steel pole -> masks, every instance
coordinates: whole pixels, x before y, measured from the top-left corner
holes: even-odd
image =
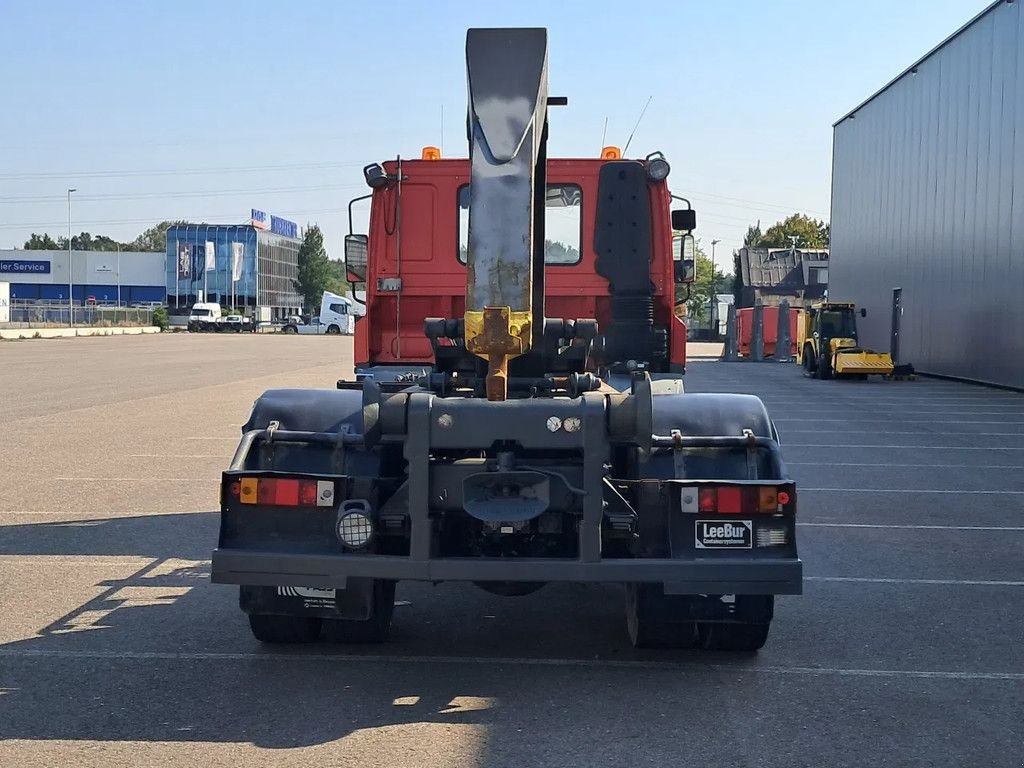
[[[712,251],[711,258],[712,264],[711,287],[709,299],[709,342],[711,339],[712,324],[714,321],[714,308],[716,300],[716,294],[715,275],[716,271],[715,252],[716,245],[721,241],[717,239],[713,239],[711,243]],[[717,337],[717,330],[714,335]]]
[[[67,193],[68,217],[68,252],[69,256],[68,265],[69,272],[68,276],[69,290],[69,327],[74,327],[73,308],[73,290],[72,259],[72,212],[71,197],[72,193],[78,191],[74,188],[68,188]]]

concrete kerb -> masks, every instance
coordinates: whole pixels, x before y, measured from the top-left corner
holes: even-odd
[[[70,328],[32,328],[0,329],[0,339],[9,340],[68,338],[105,336],[136,335],[160,333],[160,328],[153,326],[145,326],[143,327],[92,327]]]

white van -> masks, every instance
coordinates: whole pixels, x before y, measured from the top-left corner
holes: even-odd
[[[200,302],[193,305],[189,316],[188,325],[188,331],[196,331],[217,330],[222,314],[222,310],[220,305],[216,303],[206,303]]]

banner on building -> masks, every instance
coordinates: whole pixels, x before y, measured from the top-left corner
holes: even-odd
[[[232,242],[232,282],[237,282],[241,279],[243,262],[244,244],[237,242]]]
[[[192,272],[192,257],[190,245],[187,243],[178,244],[177,261],[177,278],[180,280],[187,280],[191,278]]]
[[[202,243],[196,243],[191,245],[191,275],[194,279],[198,280],[200,276],[204,271],[205,265],[205,245]]]
[[[216,271],[216,251],[214,242],[210,241],[205,241],[205,271]]]

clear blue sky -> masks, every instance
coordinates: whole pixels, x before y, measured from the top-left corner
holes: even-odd
[[[608,118],[608,143],[623,144],[649,95],[654,97],[629,150],[632,156],[662,149],[672,164],[671,187],[697,207],[702,241],[719,240],[719,265],[757,218],[766,226],[794,210],[828,218],[832,123],[988,5],[988,0],[763,0],[646,2],[579,1],[498,3],[466,2],[195,2],[142,3],[14,0],[5,4],[3,65],[0,69],[0,247],[20,247],[31,231],[66,232],[66,188],[77,187],[73,228],[129,240],[158,220],[177,218],[235,223],[253,207],[324,228],[331,256],[340,258],[347,200],[363,191],[361,166],[397,155],[416,157],[423,145],[441,142],[440,113],[445,108],[445,155],[465,155],[464,33],[468,26],[548,26],[551,92],[571,100],[552,114],[551,156],[595,156]]]

